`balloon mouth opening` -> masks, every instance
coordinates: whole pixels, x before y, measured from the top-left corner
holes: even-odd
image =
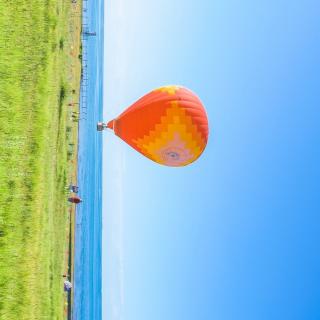
[[[106,127],[113,130],[114,128],[114,120],[112,120],[108,122]]]

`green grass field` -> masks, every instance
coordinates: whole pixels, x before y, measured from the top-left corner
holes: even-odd
[[[0,0],[0,199],[0,319],[16,320],[59,319],[65,319],[65,298],[62,275],[66,269],[66,250],[68,250],[69,218],[67,196],[65,188],[76,169],[76,150],[77,124],[71,121],[68,102],[77,100],[79,88],[80,62],[78,58],[79,50],[80,16],[80,6],[64,0]]]

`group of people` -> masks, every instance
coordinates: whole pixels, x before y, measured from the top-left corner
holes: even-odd
[[[82,202],[82,200],[79,196],[75,195],[68,198],[68,200],[69,202],[77,204]],[[68,189],[69,191],[74,193],[78,193],[79,189],[79,187],[75,185],[70,184]]]
[[[77,122],[80,120],[80,113],[78,112],[73,111],[71,117],[72,117],[72,121]]]
[[[64,274],[63,273],[62,277],[65,278],[64,283],[64,291],[66,292],[70,292],[72,288],[72,283],[67,279],[71,276]],[[82,199],[76,195],[68,198],[68,201],[72,203],[78,204],[78,203],[82,202]],[[78,193],[79,189],[80,188],[76,185],[70,184],[68,187],[69,192]]]
[[[64,284],[64,291],[66,292],[70,292],[72,288],[72,284],[69,280],[65,279]],[[66,274],[62,275],[63,278],[68,278],[68,275],[64,275]]]

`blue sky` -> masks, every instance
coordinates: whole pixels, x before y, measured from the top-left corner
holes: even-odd
[[[320,141],[319,111],[320,101],[320,54],[319,1],[254,1],[244,0],[186,1],[107,0],[105,4],[105,53],[104,120],[115,117],[141,96],[156,87],[168,84],[182,84],[197,93],[207,108],[210,126],[209,144],[201,158],[192,165],[182,168],[171,168],[160,166],[141,156],[110,132],[104,132],[103,261],[103,319],[140,320],[202,319],[233,320],[320,319],[320,217],[319,185]]]

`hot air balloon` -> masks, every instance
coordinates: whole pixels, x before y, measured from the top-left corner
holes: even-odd
[[[97,125],[97,130],[101,131],[107,128],[112,129],[115,134],[140,153],[154,161],[160,164],[177,167],[187,165],[195,161],[202,153],[206,146],[208,138],[208,119],[203,105],[200,100],[192,91],[180,86],[165,86],[152,91],[141,98],[116,118],[106,123],[100,121]]]

